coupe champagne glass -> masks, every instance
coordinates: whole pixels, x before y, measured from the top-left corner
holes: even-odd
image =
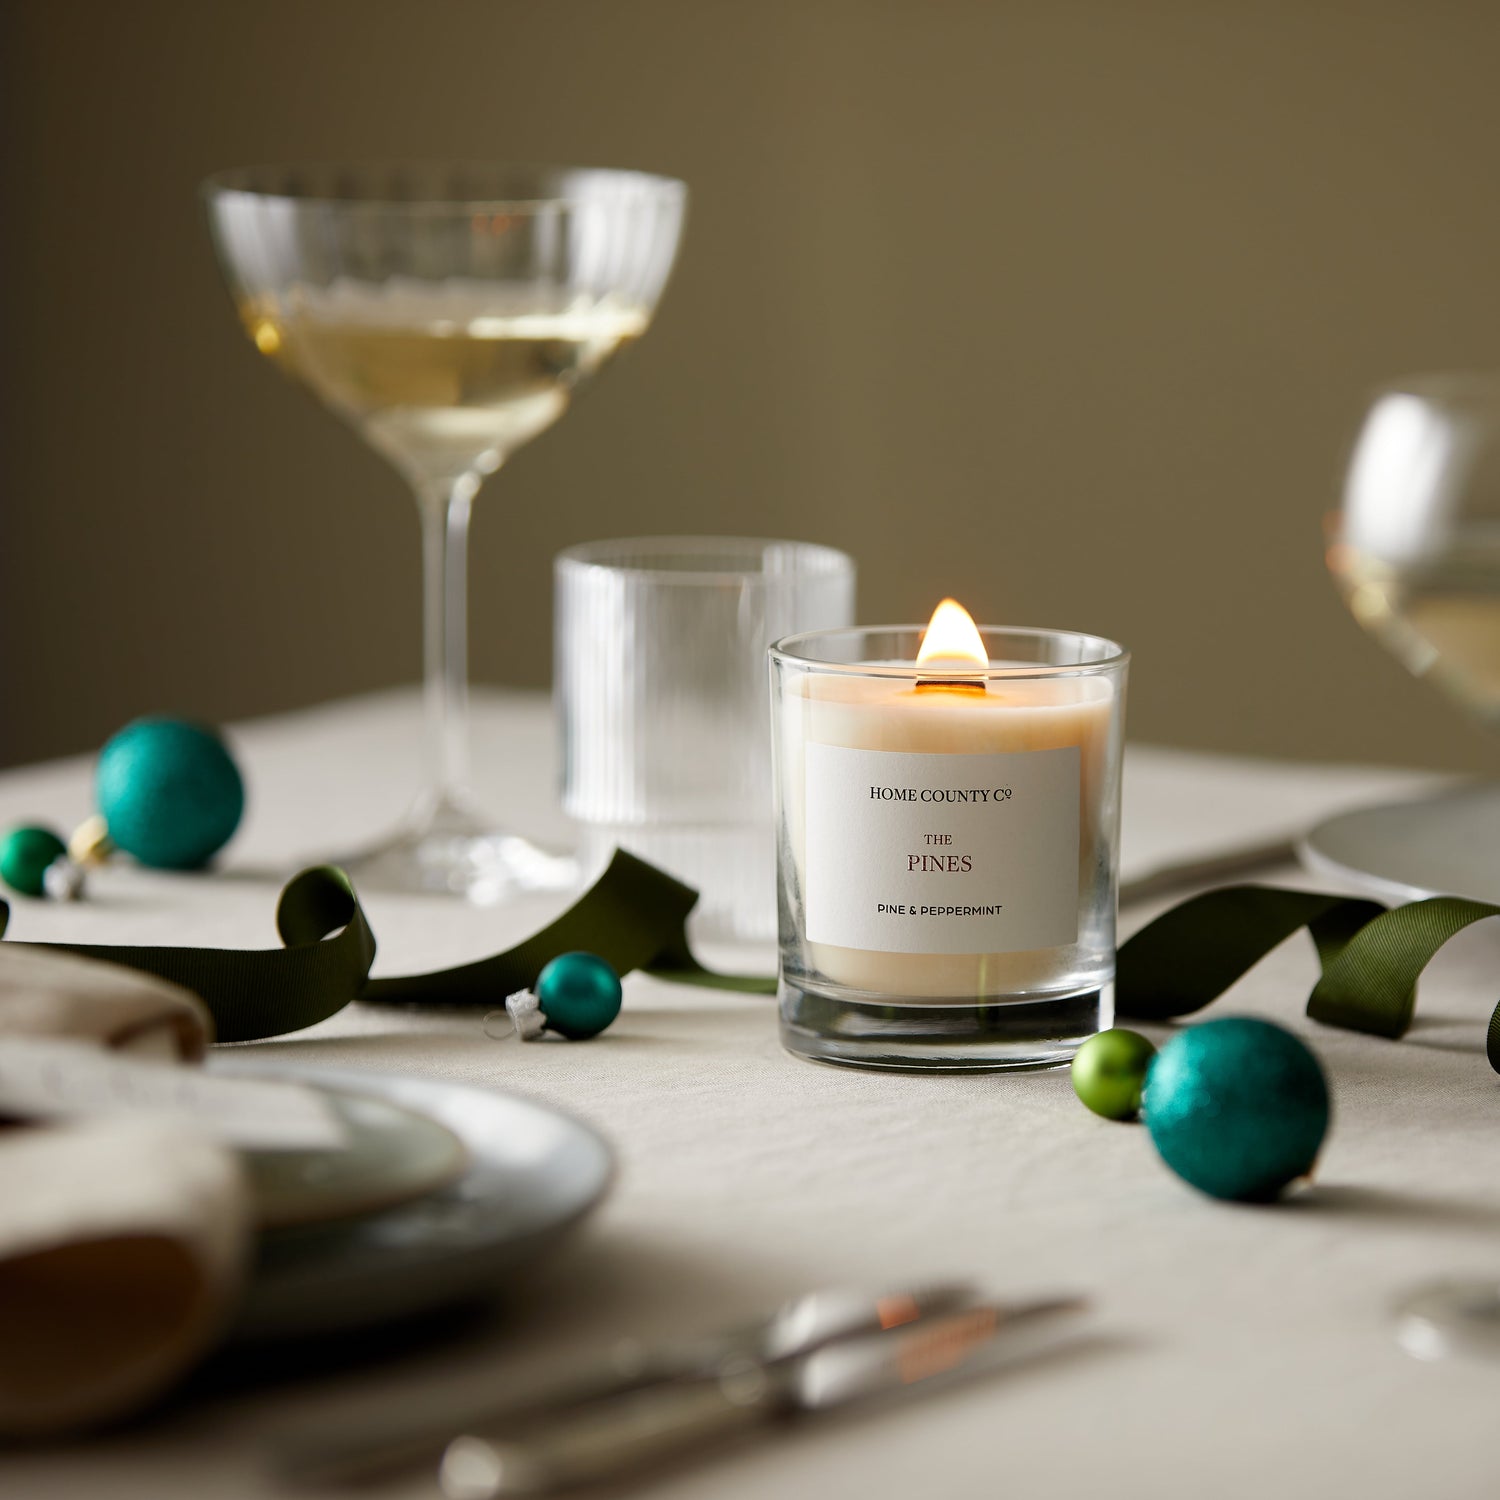
[[[646,329],[675,258],[687,197],[682,182],[635,172],[494,165],[251,167],[214,176],[204,186],[213,238],[243,325],[258,350],[306,386],[403,474],[415,493],[423,537],[427,788],[394,838],[345,863],[360,882],[377,889],[449,891],[486,903],[527,891],[565,888],[576,877],[574,863],[493,827],[474,807],[468,784],[466,637],[466,543],[472,503],[482,484],[510,455],[559,419],[576,390]]]
[[[1447,693],[1483,724],[1500,731],[1500,376],[1441,374],[1408,379],[1377,394],[1352,452],[1340,514],[1332,521],[1327,563],[1355,619],[1412,672]],[[1397,900],[1439,893],[1500,901],[1500,788],[1485,783],[1414,802],[1350,813],[1317,828],[1303,847],[1313,864],[1351,876]]]

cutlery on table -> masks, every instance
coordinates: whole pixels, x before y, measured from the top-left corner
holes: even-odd
[[[367,1423],[331,1436],[321,1433],[311,1445],[286,1448],[275,1464],[281,1479],[298,1484],[358,1483],[392,1469],[436,1460],[458,1431],[499,1432],[666,1382],[714,1381],[724,1370],[768,1366],[811,1353],[837,1341],[907,1325],[961,1309],[976,1300],[976,1289],[964,1283],[945,1283],[882,1294],[843,1288],[822,1289],[790,1300],[767,1317],[731,1331],[651,1347],[630,1340],[616,1345],[609,1355],[544,1390],[511,1395],[487,1407],[394,1430],[389,1422]]]
[[[651,1384],[607,1398],[544,1414],[522,1427],[460,1436],[448,1445],[438,1469],[446,1500],[497,1500],[501,1497],[543,1497],[619,1479],[666,1465],[752,1432],[879,1398],[910,1394],[996,1370],[1035,1346],[1012,1336],[1083,1308],[1081,1298],[1061,1297],[1016,1304],[980,1303],[884,1331],[839,1338],[807,1352],[768,1360],[732,1359],[711,1375]]]

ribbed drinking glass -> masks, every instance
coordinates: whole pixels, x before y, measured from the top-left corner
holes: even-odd
[[[770,642],[794,631],[852,623],[856,567],[846,553],[803,542],[721,537],[650,537],[596,542],[566,550],[556,562],[556,689],[565,809],[580,823],[581,858],[588,869],[598,869],[616,845],[650,859],[700,889],[694,932],[703,937],[771,940],[775,934],[775,855],[770,734],[765,655]]]

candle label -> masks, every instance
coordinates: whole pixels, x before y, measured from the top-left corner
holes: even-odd
[[[1078,747],[986,754],[939,754],[864,750],[813,743],[806,746],[806,925],[809,942],[857,949],[906,953],[1007,953],[1074,943],[1078,933],[1080,805],[1080,752]]]

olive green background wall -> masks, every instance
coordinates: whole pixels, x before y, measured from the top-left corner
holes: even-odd
[[[418,669],[417,527],[399,481],[345,429],[254,357],[232,318],[203,229],[194,186],[212,168],[280,158],[501,157],[641,166],[687,177],[695,195],[680,267],[650,336],[481,496],[474,536],[473,658],[480,680],[539,685],[548,678],[550,559],[558,547],[597,535],[692,530],[804,536],[848,546],[860,558],[863,619],[917,619],[948,591],[988,619],[1099,630],[1135,648],[1131,730],[1140,738],[1246,751],[1486,767],[1494,752],[1481,736],[1357,632],[1321,571],[1321,527],[1367,393],[1384,378],[1427,367],[1500,365],[1499,4],[1411,3],[1070,3],[586,0],[6,0],[4,27],[0,525],[0,762],[89,748],[130,715],[161,708],[226,720],[413,679]]]

